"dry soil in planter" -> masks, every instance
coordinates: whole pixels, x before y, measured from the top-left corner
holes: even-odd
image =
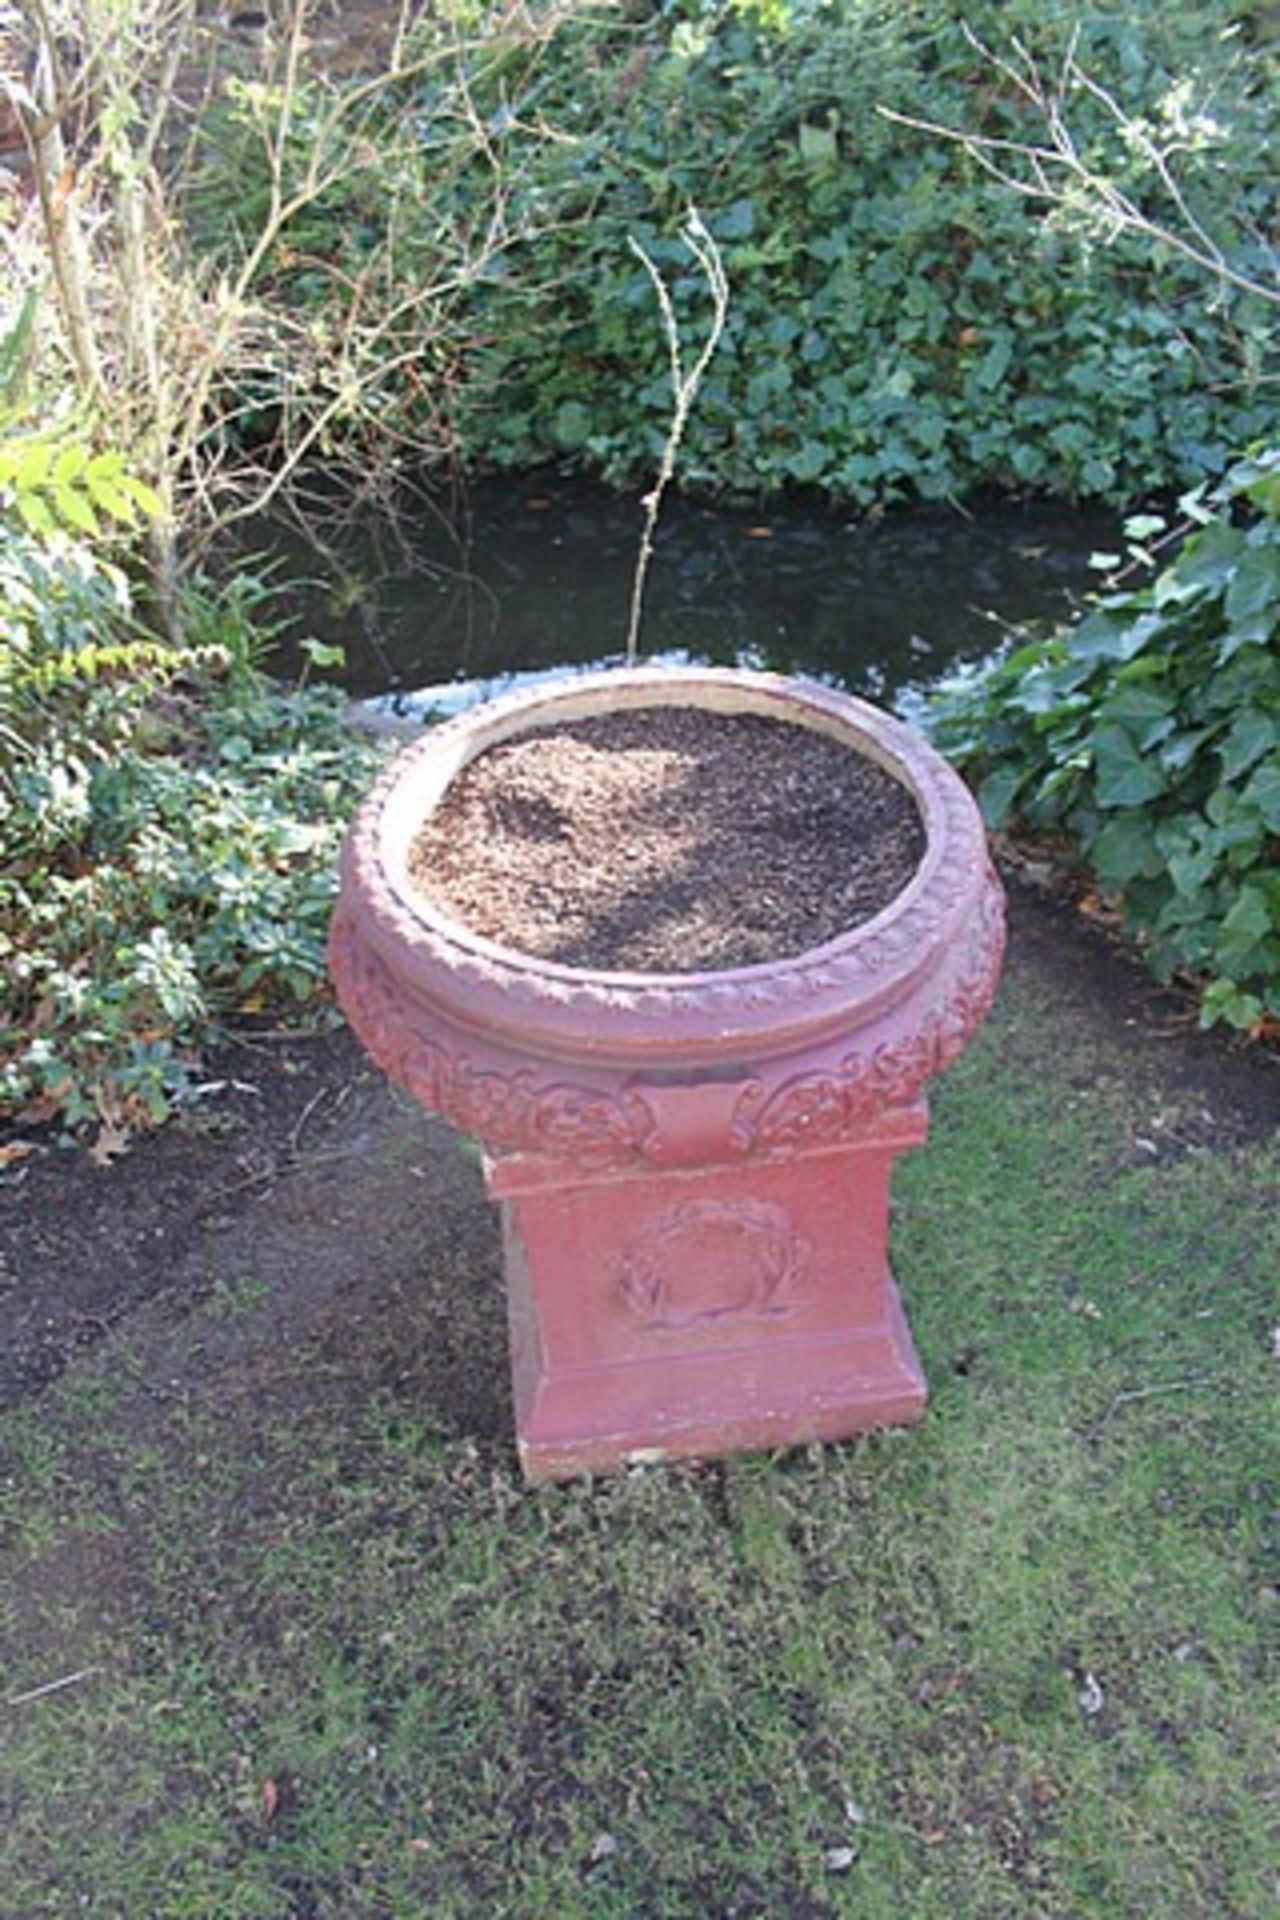
[[[453,781],[411,848],[410,875],[427,900],[478,934],[542,958],[591,969],[676,972],[737,967],[777,960],[809,949],[873,917],[904,889],[924,854],[924,835],[916,804],[906,788],[878,764],[825,734],[756,714],[726,714],[695,707],[654,706],[602,714],[525,735],[482,752]]]

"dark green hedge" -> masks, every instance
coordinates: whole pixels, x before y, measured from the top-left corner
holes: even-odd
[[[686,439],[684,478],[752,493],[801,482],[864,503],[909,495],[945,498],[989,484],[1122,501],[1220,472],[1232,450],[1265,430],[1273,393],[1262,379],[1268,315],[1247,298],[1223,297],[1191,268],[1044,211],[993,183],[960,149],[885,120],[880,104],[942,122],[1024,137],[1036,127],[962,35],[962,18],[1003,48],[1018,33],[1050,64],[1061,57],[1065,24],[1041,6],[834,0],[791,6],[785,29],[754,23],[748,8],[636,7],[619,22],[566,26],[543,56],[480,82],[493,158],[466,176],[471,192],[502,191],[507,226],[537,235],[507,249],[483,279],[467,314],[473,340],[460,346],[454,424],[464,459],[517,466],[570,456],[616,480],[633,480],[652,464],[669,412],[665,348],[649,284],[625,242],[633,233],[670,272],[682,322],[696,339],[706,301],[675,236],[686,206],[694,202],[722,246],[733,293],[728,331]],[[1126,106],[1172,137],[1181,124],[1195,209],[1228,246],[1252,260],[1249,221],[1265,218],[1272,57],[1240,10],[1207,0],[1177,10],[1126,1],[1081,20],[1080,59]],[[1158,213],[1162,204],[1107,130],[1100,105],[1082,93],[1071,101],[1072,124]],[[453,80],[442,79],[422,101],[426,128],[446,115]]]

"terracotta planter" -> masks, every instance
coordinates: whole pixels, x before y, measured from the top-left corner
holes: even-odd
[[[329,957],[342,1008],[375,1061],[421,1102],[485,1144],[487,1188],[502,1207],[518,1444],[528,1477],[561,1477],[622,1462],[834,1438],[919,1417],[927,1392],[886,1258],[889,1180],[896,1155],[926,1137],[925,1080],[955,1057],[990,1005],[1003,947],[1003,901],[975,806],[958,776],[909,728],[866,704],[816,685],[731,670],[640,670],[573,680],[494,702],[432,731],[395,759],[357,815],[345,849]],[[870,923],[789,960],[722,972],[679,975],[596,973],[538,960],[473,935],[426,904],[407,883],[407,848],[453,775],[482,748],[521,732],[617,706],[664,702],[764,713],[833,734],[884,765],[913,792],[924,822],[927,852],[908,887]]]

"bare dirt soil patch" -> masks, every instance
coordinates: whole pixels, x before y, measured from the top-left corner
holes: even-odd
[[[306,1399],[396,1385],[410,1374],[457,1415],[462,1433],[495,1437],[506,1423],[505,1331],[496,1230],[484,1197],[478,1160],[444,1128],[387,1087],[344,1029],[311,1038],[249,1038],[228,1048],[209,1077],[213,1091],[182,1119],[105,1168],[81,1153],[44,1144],[12,1166],[0,1191],[0,1407],[34,1396],[112,1335],[127,1335],[143,1372],[178,1399],[217,1378],[228,1411],[267,1392],[286,1410],[295,1384]],[[429,1269],[440,1291],[424,1301],[418,1283]]]

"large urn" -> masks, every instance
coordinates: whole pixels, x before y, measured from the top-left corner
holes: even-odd
[[[484,1144],[486,1185],[502,1211],[518,1448],[528,1478],[557,1478],[625,1463],[827,1440],[920,1417],[927,1391],[886,1256],[890,1175],[897,1155],[927,1135],[926,1081],[957,1054],[990,1007],[1003,947],[1003,902],[976,807],[961,780],[912,729],[865,703],[815,684],[742,671],[641,669],[568,679],[499,700],[435,728],[395,758],[358,812],[346,844],[330,945],[330,966],[344,1013],[374,1060],[420,1102]],[[759,714],[818,730],[877,762],[911,792],[923,823],[925,851],[909,883],[875,919],[792,958],[725,971],[680,974],[597,972],[545,961],[478,936],[427,903],[409,880],[410,844],[456,774],[475,754],[522,733],[612,709],[668,703]]]

